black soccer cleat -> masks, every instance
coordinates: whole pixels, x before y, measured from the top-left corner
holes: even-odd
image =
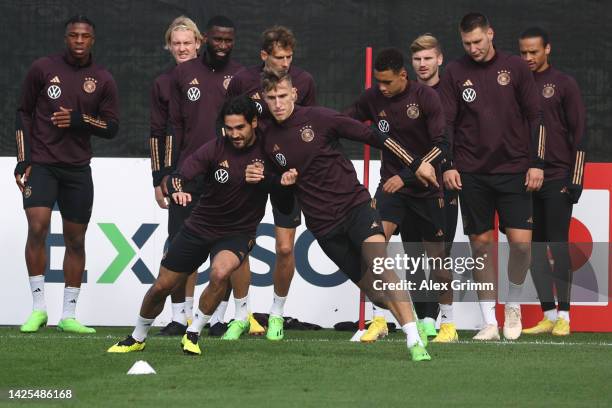
[[[208,334],[208,335],[214,337],[218,337],[223,336],[226,331],[228,327],[228,324],[223,322],[218,322],[209,327]]]
[[[187,329],[187,326],[182,324],[175,321],[171,321],[168,325],[161,329],[159,333],[156,334],[159,336],[182,336],[186,333]]]

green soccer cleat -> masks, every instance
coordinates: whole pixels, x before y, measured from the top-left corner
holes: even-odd
[[[198,343],[199,337],[198,333],[187,331],[183,337],[181,341],[182,349],[185,354],[197,355],[201,355],[201,350]]]
[[[45,326],[48,320],[48,316],[46,311],[34,310],[28,318],[26,322],[19,328],[22,333],[33,333],[38,331],[41,327]]]
[[[81,334],[92,334],[96,333],[96,329],[89,327],[83,325],[74,318],[66,318],[68,319],[63,319],[59,321],[57,327],[58,331]]]
[[[266,334],[266,339],[274,341],[281,341],[284,337],[284,332],[283,328],[284,322],[284,317],[270,315],[268,322],[268,328]]]
[[[107,351],[109,353],[124,353],[135,352],[144,350],[145,346],[145,342],[140,342],[136,340],[129,334],[125,339],[117,343],[110,347]]]
[[[417,328],[422,344],[423,342],[423,347],[427,347],[428,343],[428,337],[426,333],[425,329],[422,322],[421,321],[417,321],[416,324],[417,324]]]
[[[425,348],[417,344],[409,348],[409,350],[411,357],[412,361],[429,361],[431,360],[431,356],[430,356]]]
[[[234,320],[229,324],[227,329],[225,333],[222,338],[222,340],[238,340],[242,334],[249,332],[250,325],[248,321],[238,320]]]
[[[435,323],[427,320],[426,322],[425,319],[422,323],[422,326],[425,333],[428,337],[435,337],[437,336],[437,332],[435,328]]]

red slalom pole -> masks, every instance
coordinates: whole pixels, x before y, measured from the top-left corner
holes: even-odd
[[[372,47],[366,47],[365,62],[365,89],[369,89],[372,85]],[[369,174],[370,152],[370,146],[366,144],[364,147],[364,164],[363,183],[368,190],[369,188]],[[358,330],[365,330],[365,293],[360,290],[359,315],[359,319]]]

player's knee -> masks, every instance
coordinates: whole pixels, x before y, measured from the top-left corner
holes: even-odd
[[[511,243],[510,246],[510,252],[511,256],[518,256],[525,259],[529,259],[531,256],[531,244],[529,243]]]
[[[73,236],[71,237],[67,235],[64,235],[64,243],[67,250],[73,252],[83,253],[85,249],[85,243],[84,236]]]
[[[211,265],[210,280],[211,284],[222,284],[227,281],[228,281],[231,273],[231,270],[223,265]]]
[[[28,228],[28,241],[37,243],[45,241],[48,233],[49,227],[48,223],[34,221],[29,223]]]
[[[275,249],[276,251],[276,256],[279,257],[284,258],[293,257],[294,253],[294,243],[290,241],[288,242],[278,242],[277,240]]]
[[[174,285],[167,280],[163,280],[157,279],[152,286],[150,290],[152,295],[158,297],[164,298],[168,296],[171,292]]]

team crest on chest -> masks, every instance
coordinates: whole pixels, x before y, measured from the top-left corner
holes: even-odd
[[[306,142],[311,142],[314,138],[315,134],[310,125],[306,125],[300,130],[300,134],[303,141]]]
[[[57,85],[51,85],[47,90],[48,97],[52,99],[58,99],[61,95],[61,88]]]
[[[407,111],[406,109],[407,116],[411,119],[416,119],[419,117],[420,113],[419,107],[417,103],[412,103],[408,105],[407,106]]]
[[[214,176],[216,181],[222,184],[226,183],[229,179],[229,175],[228,171],[224,168],[220,168],[215,171]]]
[[[553,84],[548,83],[544,85],[542,92],[543,97],[546,98],[551,98],[555,93],[555,85]]]
[[[497,81],[499,85],[505,86],[509,84],[511,82],[510,71],[504,70],[499,70],[498,73]]]
[[[83,89],[85,92],[90,94],[94,92],[96,89],[97,80],[91,77],[85,77],[83,85]]]
[[[224,76],[223,86],[226,91],[229,85],[229,84],[233,77],[232,75],[228,75]]]
[[[385,133],[389,132],[390,126],[388,121],[383,119],[378,122],[378,127],[381,132]]]

